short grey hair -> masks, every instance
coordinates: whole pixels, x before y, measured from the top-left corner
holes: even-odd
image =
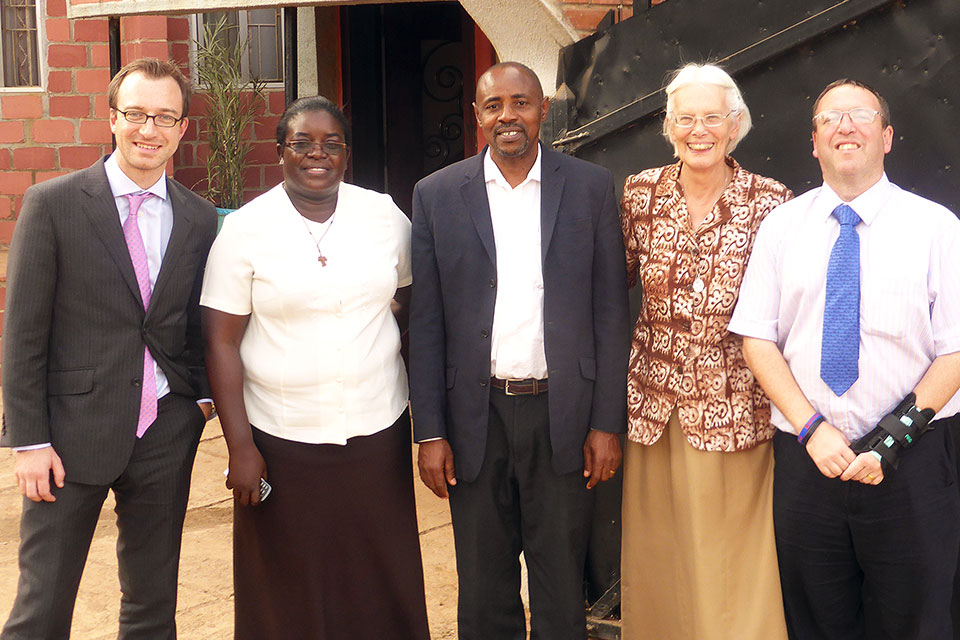
[[[720,67],[712,64],[699,64],[691,63],[684,66],[673,73],[665,89],[667,98],[666,115],[663,126],[663,135],[674,148],[675,155],[677,155],[676,148],[670,137],[670,124],[674,111],[675,92],[682,87],[693,84],[703,84],[714,85],[723,89],[728,109],[739,116],[739,128],[737,136],[729,144],[726,153],[732,153],[752,127],[752,120],[749,109],[743,99],[742,93],[730,75]]]

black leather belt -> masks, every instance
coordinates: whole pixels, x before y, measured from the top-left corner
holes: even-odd
[[[491,377],[491,387],[503,390],[507,396],[524,395],[537,395],[548,391],[548,379],[544,379],[540,380],[532,378],[526,379],[503,379]]]

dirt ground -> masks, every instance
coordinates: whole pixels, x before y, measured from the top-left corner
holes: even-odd
[[[218,421],[212,421],[207,426],[201,441],[193,474],[193,483],[184,531],[179,586],[178,629],[181,640],[225,640],[232,637],[233,623],[231,537],[232,503],[230,494],[224,486],[223,470],[227,464],[227,452]],[[456,639],[457,585],[452,531],[447,503],[435,497],[417,478],[415,482],[429,621],[433,640]],[[112,498],[108,498],[99,521],[81,584],[74,616],[72,639],[77,640],[107,640],[116,638],[119,595],[115,550],[115,521]],[[18,573],[17,562],[18,533],[21,498],[13,479],[13,453],[6,449],[0,451],[0,620],[5,620],[13,601]]]

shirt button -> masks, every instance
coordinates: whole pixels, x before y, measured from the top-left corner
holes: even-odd
[[[481,388],[485,388],[487,387],[488,381],[485,380],[480,382],[480,386]]]
[[[495,280],[494,279],[490,279],[489,282],[489,287],[491,288],[495,288],[496,284]]]
[[[488,336],[489,335],[487,330],[486,329],[482,329],[480,333],[481,338],[487,338]]]
[[[136,378],[131,380],[131,385],[135,387],[139,387],[141,384],[141,380]]]

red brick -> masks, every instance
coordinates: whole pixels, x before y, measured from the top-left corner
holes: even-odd
[[[22,118],[39,118],[43,116],[43,103],[41,95],[9,95],[0,97],[0,111],[2,111],[2,117],[7,120]]]
[[[175,179],[185,186],[189,189],[198,193],[202,192],[206,185],[206,169],[198,167],[191,167],[189,168],[180,168],[175,173]]]
[[[72,121],[64,120],[37,120],[32,123],[32,138],[34,142],[55,143],[71,143],[75,142],[75,126]]]
[[[48,74],[48,89],[50,93],[69,93],[73,91],[73,75],[71,71],[61,70],[59,71],[50,71]]]
[[[48,63],[50,67],[59,68],[87,67],[87,47],[83,45],[77,45],[53,44],[48,47]]]
[[[169,48],[166,41],[139,41],[129,46],[129,57],[123,58],[126,60],[131,60],[144,57],[154,57],[166,60],[169,56]]]
[[[109,68],[110,64],[110,53],[108,44],[92,44],[90,47],[91,52],[90,61],[91,67],[98,67]]]
[[[4,121],[0,120],[0,143],[21,143],[25,141],[24,124],[22,121]]]
[[[276,128],[277,120],[276,118],[264,119],[258,118],[254,125],[254,135],[256,140],[274,140],[276,136]]]
[[[245,190],[259,190],[263,188],[262,173],[261,166],[248,166],[244,169],[242,178]]]
[[[26,171],[10,171],[0,173],[0,193],[7,195],[21,195],[25,192],[27,188],[33,184],[33,179],[32,172]]]
[[[592,0],[592,5],[611,5],[615,6],[623,4],[621,0]],[[605,11],[610,9],[612,7],[605,7]]]
[[[5,285],[4,287],[0,287],[0,311],[1,313],[5,305]],[[2,205],[0,205],[0,208],[2,208]]]
[[[108,19],[102,18],[92,19],[74,20],[74,39],[78,42],[107,42],[109,36]]]
[[[251,145],[251,149],[246,159],[247,164],[278,164],[278,157],[276,149],[276,141],[272,142],[256,142]]]
[[[621,10],[620,20],[622,21],[627,19],[633,16],[634,11],[632,6],[624,6]]]
[[[171,41],[187,41],[191,40],[190,27],[190,19],[180,16],[169,16],[167,20],[167,39]]]
[[[202,142],[196,145],[195,150],[196,163],[199,165],[205,165],[209,154],[209,148],[208,143]]]
[[[600,21],[606,13],[606,9],[596,8],[594,9],[569,9],[564,11],[564,15],[570,23],[575,29],[586,31],[594,31]]]
[[[51,96],[49,99],[49,114],[51,117],[84,118],[89,117],[91,112],[90,99],[88,95],[81,95],[77,96]]]
[[[70,173],[70,171],[59,170],[57,171],[36,171],[36,182],[38,183],[57,177]]]
[[[66,0],[46,0],[46,11],[48,16],[53,17],[67,16]]]
[[[169,54],[170,60],[177,62],[185,62],[189,60],[189,47],[188,43],[172,42],[169,45],[170,56]]]
[[[157,40],[161,39],[165,41],[167,37],[167,17],[160,15],[144,15],[127,17],[122,20],[123,35],[123,39],[128,41],[145,40]]]
[[[109,70],[105,68],[96,68],[92,69],[81,69],[76,71],[77,93],[105,93],[109,84],[110,78]]]
[[[0,197],[0,218],[7,219],[13,217],[13,200],[9,197]],[[6,292],[0,287],[0,302],[5,298],[4,294]],[[0,304],[2,307],[2,301]]]
[[[109,105],[108,96],[104,94],[99,94],[94,96],[94,102],[93,117],[100,119],[107,119],[109,115]]]
[[[272,114],[281,115],[285,109],[286,103],[285,93],[282,91],[272,91],[268,93],[268,98],[270,107],[269,112]]]
[[[0,170],[6,170],[10,168],[11,158],[11,154],[9,148],[0,148]]]
[[[46,35],[49,41],[54,42],[71,42],[70,25],[70,21],[66,18],[49,18],[46,22]]]
[[[264,172],[264,186],[268,188],[272,187],[283,181],[282,167],[278,165],[272,165],[264,166],[263,170]]]
[[[42,169],[51,170],[56,167],[56,150],[52,147],[26,147],[13,150],[13,168],[22,170],[33,169]]]
[[[0,220],[0,244],[9,245],[11,241],[15,224],[16,224],[16,220]]]
[[[19,215],[19,211],[21,210],[23,201],[23,195],[18,195],[13,198],[13,209],[15,213],[15,217]]]
[[[194,145],[188,143],[184,144],[182,141],[178,148],[176,165],[179,167],[187,167],[194,166]]]
[[[189,117],[188,125],[181,142],[192,142],[197,140],[199,136],[199,121],[193,117]],[[193,111],[193,107],[191,105],[191,111]]]
[[[80,169],[85,168],[95,163],[101,157],[100,146],[77,146],[65,147],[59,147],[60,166],[64,169]]]
[[[89,121],[80,121],[79,142],[83,144],[94,144],[99,143],[106,144],[112,142],[112,136],[108,122],[102,121]]]

